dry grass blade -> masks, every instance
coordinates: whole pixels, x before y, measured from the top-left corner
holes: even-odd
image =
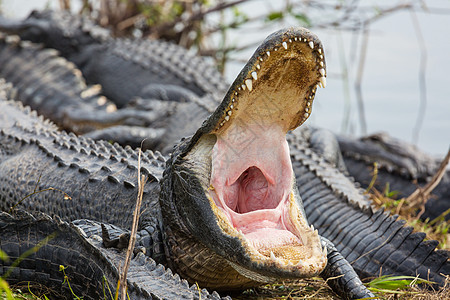
[[[121,295],[121,299],[124,300],[126,299],[127,291],[127,283],[126,285],[127,274],[129,267],[131,258],[135,244],[136,240],[136,233],[137,231],[143,194],[145,184],[147,179],[145,175],[141,176],[140,171],[141,153],[141,149],[139,149],[138,164],[138,194],[135,208],[133,216],[133,221],[129,243],[124,264],[121,271],[122,271],[119,277],[120,289]],[[116,292],[116,300],[118,294]]]

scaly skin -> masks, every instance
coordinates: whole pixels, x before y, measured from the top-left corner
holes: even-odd
[[[13,21],[0,17],[0,30],[20,35],[22,39],[42,43],[47,47],[56,49],[66,58],[76,64],[83,74],[89,84],[101,84],[103,94],[116,103],[117,107],[122,107],[129,103],[134,97],[153,98],[162,92],[168,95],[173,101],[181,101],[191,91],[200,98],[207,94],[218,95],[217,102],[226,91],[227,85],[223,79],[211,65],[180,47],[167,42],[146,40],[115,39],[111,38],[108,31],[94,24],[88,19],[68,14],[67,12],[35,11],[26,19],[22,21]]]
[[[11,282],[22,282],[26,281],[39,282],[39,278],[45,284],[51,294],[45,293],[48,297],[56,299],[73,299],[72,291],[76,296],[91,300],[104,299],[104,290],[108,296],[110,291],[114,295],[119,276],[119,267],[123,265],[125,257],[125,251],[119,252],[114,249],[106,249],[98,236],[85,237],[84,231],[91,229],[92,225],[82,220],[78,221],[76,225],[65,222],[56,217],[52,218],[39,212],[34,216],[22,211],[17,211],[14,216],[0,211],[0,249],[9,254],[9,261],[0,265],[0,275],[6,275],[7,280]],[[128,296],[133,299],[221,299],[217,293],[210,294],[205,290],[199,290],[196,285],[189,286],[187,282],[172,274],[170,270],[158,265],[150,258],[140,253],[131,259],[129,271],[127,274]],[[45,240],[40,250],[30,255],[15,269],[9,267],[25,250],[33,247]],[[58,269],[60,265],[64,266],[70,285],[63,284],[64,276],[63,272]]]
[[[299,191],[302,196],[306,213],[310,222],[318,229],[320,234],[330,240],[340,252],[352,265],[361,278],[377,277],[381,274],[386,275],[401,275],[418,276],[435,282],[439,285],[445,285],[445,275],[450,274],[449,251],[436,249],[438,241],[424,241],[425,234],[421,232],[413,232],[412,228],[404,226],[406,221],[401,220],[397,221],[397,215],[391,216],[381,210],[373,211],[367,196],[363,194],[363,190],[356,187],[351,179],[340,172],[312,150],[308,145],[307,141],[311,139],[311,132],[307,130],[294,132],[291,141],[291,156],[297,180]]]
[[[37,126],[38,120],[29,122],[32,124],[23,124],[17,123],[14,117],[17,117],[17,113],[10,112],[2,117],[6,120],[1,124],[6,126],[2,131],[3,138],[8,141],[1,144],[3,145],[12,144],[10,145],[19,144],[23,146],[19,147],[14,146],[5,152],[5,156],[2,163],[3,170],[0,174],[7,174],[17,172],[12,169],[14,165],[17,165],[19,156],[32,157],[42,157],[43,161],[57,162],[57,168],[47,168],[53,163],[38,163],[25,160],[20,161],[23,167],[19,169],[30,169],[25,165],[47,166],[45,172],[33,172],[36,173],[44,173],[39,177],[44,178],[51,176],[56,176],[49,180],[62,189],[68,185],[68,191],[77,189],[64,179],[65,175],[72,177],[76,180],[82,180],[78,186],[83,186],[82,191],[88,191],[76,196],[77,200],[76,202],[69,201],[60,205],[42,206],[39,209],[44,210],[50,208],[66,218],[74,218],[77,213],[76,209],[70,208],[71,203],[79,203],[88,202],[86,206],[80,206],[87,209],[81,215],[95,218],[99,218],[97,211],[90,208],[89,200],[96,197],[94,192],[102,192],[104,188],[101,187],[112,183],[125,189],[128,188],[135,191],[135,185],[131,182],[122,181],[120,176],[124,174],[119,164],[117,173],[112,166],[110,169],[101,166],[102,156],[97,154],[97,152],[113,154],[110,158],[114,160],[114,156],[119,155],[121,149],[114,145],[111,150],[104,144],[100,143],[100,146],[88,140],[82,140],[78,141],[74,136],[71,137],[64,134],[60,135],[53,132],[47,132],[44,126]],[[257,266],[250,276],[250,280],[243,281],[239,278],[237,284],[233,282],[228,283],[223,281],[223,289],[241,287],[258,284],[261,279],[265,282],[267,275],[263,274],[260,278],[255,278],[254,274],[258,272],[264,273],[268,271],[274,274],[281,271],[281,274],[285,273],[288,277],[297,276],[296,274],[290,275],[288,270],[283,270],[277,271],[272,268],[266,271]],[[271,37],[261,48],[268,50],[278,45],[280,38],[284,39],[291,34],[289,30],[287,35],[280,33]],[[16,202],[13,200],[21,199],[28,193],[20,188],[13,192],[5,191],[3,196],[6,201]],[[158,231],[158,223],[159,217],[144,215],[143,224],[151,225],[154,224],[153,230]],[[301,31],[291,30],[294,34],[292,38],[296,37],[297,32],[300,32],[301,36],[305,35],[305,38],[311,39],[311,43],[316,43],[320,48],[320,43],[316,38],[306,31],[300,30]],[[304,108],[300,107],[300,118],[295,118],[290,121],[290,126],[294,127],[304,121]],[[76,175],[65,174],[68,171],[61,173],[61,171],[58,172],[58,168],[64,169],[71,168],[86,175]],[[36,199],[30,201],[32,205],[29,209],[33,209],[40,206],[39,203],[46,198],[36,195]],[[158,215],[160,211],[154,202],[149,199],[145,201],[151,206],[147,211],[151,211]],[[221,110],[226,107],[225,103],[231,100],[229,97],[217,110],[215,115],[209,120],[213,120],[222,114]],[[135,162],[137,157],[132,154],[130,149],[129,155],[125,160],[121,159],[119,162],[127,164],[131,161]],[[171,236],[171,232],[165,228],[163,232],[167,243],[169,237],[173,241],[177,241],[177,236]],[[203,250],[207,257],[215,257],[214,245],[209,244],[207,247],[214,247],[210,250]],[[167,225],[177,224],[177,226],[183,224],[184,221],[179,218],[174,218],[168,223],[164,223]],[[70,161],[74,158],[64,156],[66,150],[74,154],[78,152],[75,159],[77,162],[73,163]],[[194,266],[193,273],[185,272],[182,274],[187,278],[192,280],[192,275],[199,271]],[[36,136],[36,132],[32,130],[35,128],[44,127],[41,131],[38,131],[39,140],[35,140],[30,136]],[[159,170],[155,169],[151,172],[148,172],[156,182],[158,178],[157,174]],[[1,179],[5,182],[4,186],[10,186],[6,182],[11,180],[17,181],[14,176]],[[165,249],[171,259],[171,263],[173,266],[176,256],[170,256],[173,254]],[[107,214],[99,217],[106,221],[108,217],[113,219],[118,217],[109,217]],[[313,84],[315,85],[320,75],[315,75],[317,79],[311,79]],[[213,123],[205,122],[207,127],[203,127],[199,132],[201,132]],[[6,111],[6,107],[10,106],[14,109],[12,104],[4,104],[5,108],[1,111]],[[203,285],[210,286],[215,286],[206,280]],[[123,224],[128,218],[123,218],[117,222]],[[239,260],[233,262],[233,266],[238,268]],[[167,201],[162,198],[163,205],[170,205]],[[3,202],[4,208],[12,205],[3,201]],[[29,117],[23,116],[18,118],[26,121]],[[310,88],[311,90],[307,92],[306,96],[311,95],[311,91],[316,89]],[[144,170],[150,161],[146,161],[143,166]],[[225,255],[225,259],[229,259],[234,260],[229,255]],[[310,47],[310,44],[306,43],[302,47]],[[108,193],[116,194],[117,192],[108,190]],[[152,183],[152,191],[157,191]],[[96,205],[100,205],[105,202],[99,201]],[[196,218],[194,213],[189,218]],[[249,85],[248,80],[245,80],[245,84]],[[185,244],[181,249],[187,249]],[[279,275],[270,275],[275,278]],[[11,143],[11,141],[17,141],[18,143]],[[240,81],[237,80],[235,86]],[[119,213],[124,213],[121,209]],[[108,198],[102,201],[108,201]],[[88,151],[83,148],[87,147]],[[92,190],[92,194],[88,193]],[[343,290],[347,290],[346,286]],[[125,197],[128,199],[132,197]],[[21,176],[19,171],[18,175]],[[89,151],[91,149],[95,151]]]
[[[407,197],[412,193],[420,186],[422,187],[427,184],[437,171],[439,167],[439,161],[420,151],[417,147],[406,142],[398,140],[384,133],[380,133],[358,139],[342,136],[337,137],[349,174],[353,177],[365,187],[369,185],[373,176],[374,163],[376,162],[378,166],[378,170],[377,179],[374,186],[381,191],[385,189],[387,184],[389,184],[389,191],[399,191],[398,197]],[[432,220],[438,217],[450,208],[450,171],[447,170],[438,186],[433,190],[432,195],[425,205],[425,210],[421,216],[424,220],[428,218]],[[450,217],[448,214],[446,217],[447,221]]]
[[[146,143],[147,148],[154,148],[158,145],[164,145],[165,137],[171,131],[165,129],[165,124],[171,122],[171,118],[176,116],[176,109],[169,103],[162,101],[144,111],[140,107],[117,110],[115,105],[104,97],[97,94],[94,88],[88,89],[80,72],[73,64],[58,56],[55,50],[45,49],[38,45],[27,42],[22,42],[16,38],[0,36],[0,77],[14,84],[17,92],[15,98],[35,109],[41,114],[56,123],[60,128],[79,134],[89,133],[89,136],[111,140],[105,137],[105,132],[127,132],[121,139],[116,136],[115,140],[125,146],[130,140],[134,146],[138,146],[144,138],[147,138]]]

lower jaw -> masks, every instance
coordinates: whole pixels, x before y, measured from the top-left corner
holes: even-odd
[[[226,259],[218,255],[207,247],[181,232],[173,232],[169,242],[171,254],[171,258],[168,265],[181,276],[180,277],[186,279],[191,284],[197,284],[202,288],[212,289],[218,291],[237,291],[259,286],[262,284],[275,280],[275,278],[267,278],[255,272],[245,270],[246,276],[237,271],[233,263]],[[184,255],[176,255],[182,253]]]

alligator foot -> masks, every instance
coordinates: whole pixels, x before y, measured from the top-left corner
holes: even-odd
[[[130,238],[130,234],[128,233],[124,233],[118,236],[117,238],[111,239],[108,231],[105,225],[101,223],[103,245],[107,248],[115,248],[122,249],[127,248]]]
[[[353,268],[350,264],[339,252],[335,247],[328,239],[321,237],[322,245],[327,248],[328,254],[327,253],[328,264],[320,276],[325,279],[327,283],[332,289],[336,293],[344,299],[354,299],[375,298],[374,294],[366,288]]]

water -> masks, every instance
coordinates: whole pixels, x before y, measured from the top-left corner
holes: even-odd
[[[364,70],[361,84],[367,133],[383,131],[409,142],[413,142],[426,152],[441,157],[448,151],[450,143],[450,80],[448,74],[450,67],[450,3],[446,1],[428,1],[435,7],[441,7],[440,13],[416,13],[419,26],[424,38],[426,51],[426,104],[424,109],[421,105],[419,78],[421,50],[410,12],[404,10],[380,19],[371,25]],[[346,32],[322,29],[313,29],[324,44],[327,63],[327,88],[318,90],[311,117],[307,123],[326,128],[339,133],[351,133],[358,136],[364,133],[360,120],[354,85],[356,79],[362,36]],[[261,42],[267,35],[283,26],[298,26],[294,20],[287,20],[282,24],[267,26],[250,24],[230,33],[229,41],[237,45]],[[58,7],[58,1],[46,0],[33,1],[21,0],[2,0],[2,8],[7,15],[19,18],[24,17],[33,9],[41,9],[47,6],[54,8]],[[259,0],[242,5],[240,9],[249,16],[260,15],[284,1],[277,2]],[[227,64],[225,75],[231,83],[244,64],[240,62]],[[233,56],[239,60],[246,61],[256,47]],[[419,114],[423,118],[419,131],[415,130]],[[344,73],[348,73],[348,80],[343,80]],[[375,1],[369,2],[369,7]]]

